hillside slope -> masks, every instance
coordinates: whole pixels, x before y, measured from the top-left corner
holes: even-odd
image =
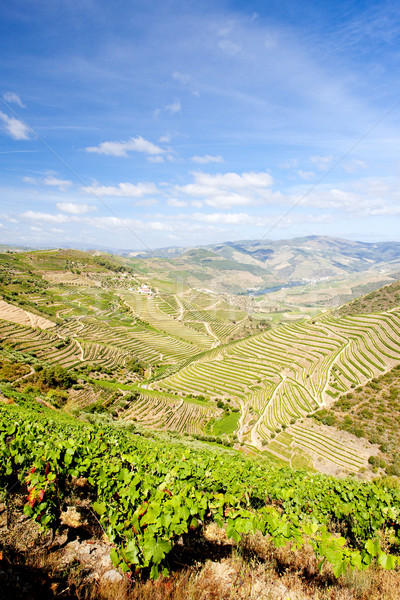
[[[397,307],[400,303],[400,281],[396,281],[360,297],[348,303],[337,309],[336,313],[342,316],[366,314],[381,311],[387,311]]]
[[[64,413],[21,399],[21,404],[4,406],[0,401],[0,560],[6,562],[0,571],[1,593],[13,587],[13,597],[17,597],[30,569],[30,581],[24,588],[24,597],[32,584],[39,589],[38,575],[44,588],[70,598],[95,597],[128,599],[153,597],[149,592],[158,590],[156,598],[170,597],[182,568],[199,567],[211,557],[219,574],[228,566],[230,574],[240,575],[237,553],[243,553],[242,566],[246,583],[256,585],[254,594],[241,590],[242,583],[230,582],[238,596],[227,596],[218,584],[212,598],[276,598],[280,583],[275,573],[290,569],[291,575],[284,590],[286,595],[295,587],[299,598],[326,598],[327,588],[336,596],[347,591],[345,598],[366,598],[357,594],[357,581],[364,581],[363,589],[371,600],[382,585],[398,583],[398,572],[387,578],[380,568],[394,569],[399,562],[399,490],[389,482],[360,482],[353,479],[337,480],[331,477],[276,467],[268,461],[244,457],[238,452],[220,449],[191,440],[146,434],[132,426],[121,426],[106,418],[78,420]],[[182,581],[182,597],[188,597],[188,579]],[[148,577],[156,578],[161,574],[154,587],[145,583]],[[349,568],[356,578],[353,586],[346,577]],[[35,524],[54,532],[43,535]],[[300,574],[307,579],[307,587],[300,585]],[[373,565],[362,578],[361,571]],[[18,567],[24,560],[25,572]],[[349,511],[349,498],[355,501]]]
[[[37,386],[38,369],[59,366],[76,373],[76,385],[68,391],[68,408],[85,411],[106,411],[119,420],[137,420],[148,427],[212,437],[300,466],[336,474],[371,473],[371,458],[378,454],[378,445],[338,431],[331,436],[325,424],[318,426],[306,417],[358,386],[363,386],[400,364],[400,311],[396,306],[398,294],[395,283],[374,294],[375,300],[384,296],[391,310],[348,316],[330,313],[307,321],[270,328],[257,322],[245,311],[227,302],[225,298],[210,291],[175,285],[160,272],[153,279],[133,269],[130,259],[71,251],[47,251],[1,255],[3,290],[8,300],[0,302],[0,337],[3,349],[0,358],[28,365],[32,371],[12,385],[21,392],[25,386]],[[214,251],[192,251],[195,260],[220,260]],[[51,401],[51,388],[36,392],[44,401]],[[379,300],[369,308],[381,307],[383,301]]]
[[[150,266],[151,261],[147,263],[147,259],[158,257],[162,258],[167,270],[174,265],[178,269],[186,266],[187,271],[192,273],[192,278],[196,277],[196,266],[207,273],[209,281],[217,285],[217,275],[219,275],[219,283],[227,286],[231,285],[231,290],[240,291],[239,286],[245,287],[245,279],[252,280],[254,286],[262,287],[322,281],[327,278],[333,280],[378,268],[387,267],[388,273],[396,271],[396,265],[400,265],[400,243],[368,243],[318,236],[307,237],[276,241],[260,240],[247,240],[207,246],[191,249],[167,249],[158,251],[135,253],[135,258],[139,258]]]

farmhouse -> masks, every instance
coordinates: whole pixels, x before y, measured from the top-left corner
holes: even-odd
[[[145,284],[142,284],[138,289],[137,291],[142,294],[152,294],[152,290]]]

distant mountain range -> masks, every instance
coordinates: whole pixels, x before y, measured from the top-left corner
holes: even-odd
[[[250,287],[278,286],[292,283],[303,284],[346,278],[350,275],[374,270],[386,275],[391,275],[400,272],[400,242],[367,243],[320,236],[304,237],[277,241],[255,240],[244,240],[191,248],[174,247],[161,249],[149,252],[131,252],[128,256],[143,260],[149,268],[154,259],[162,259],[166,271],[185,268],[186,273],[189,277],[189,285],[196,286],[196,272],[203,271],[200,279],[207,280],[221,289],[228,285],[232,291]]]
[[[134,250],[128,251],[99,248],[88,250],[92,255],[95,250],[120,256],[141,273],[173,282],[179,282],[194,288],[207,288],[218,292],[243,293],[250,289],[261,290],[295,285],[300,286],[325,282],[326,286],[331,286],[335,282],[351,282],[351,287],[368,285],[353,291],[341,291],[336,305],[392,281],[400,278],[400,242],[389,242],[369,243],[322,236],[309,236],[276,241],[266,240],[243,240],[193,247],[171,247],[147,251]],[[4,245],[1,250],[18,249]]]

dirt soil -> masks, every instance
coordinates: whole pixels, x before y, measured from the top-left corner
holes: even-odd
[[[80,591],[86,587],[93,587],[105,583],[109,586],[118,585],[123,579],[122,575],[114,569],[109,555],[111,547],[105,539],[95,521],[90,523],[87,514],[76,509],[69,509],[64,513],[63,524],[53,537],[52,531],[41,533],[39,525],[23,514],[23,506],[26,500],[25,495],[18,494],[11,497],[7,504],[0,502],[0,600],[33,600],[59,597],[65,599],[82,598]]]
[[[43,317],[37,315],[21,308],[10,304],[0,299],[0,318],[11,322],[26,326],[43,329],[48,329],[56,326],[55,323]]]

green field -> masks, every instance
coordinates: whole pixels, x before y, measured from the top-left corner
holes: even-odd
[[[163,277],[164,259],[155,259],[153,278],[135,269],[141,261],[70,251],[2,255],[3,289],[16,290],[5,294],[0,316],[0,335],[3,351],[27,356],[34,371],[34,364],[57,365],[81,373],[80,389],[70,389],[68,406],[77,410],[106,411],[118,420],[134,420],[149,428],[199,435],[207,431],[243,446],[266,452],[292,464],[301,464],[303,453],[309,456],[309,466],[345,473],[371,471],[374,465],[368,460],[377,450],[365,448],[362,452],[346,438],[330,438],[325,430],[302,424],[302,419],[323,409],[356,387],[364,386],[400,364],[400,312],[397,306],[398,288],[393,284],[352,303],[350,307],[305,319],[303,315],[287,315],[285,324],[277,324],[284,318],[281,313],[272,329],[259,313],[253,316],[218,294],[185,286],[171,286],[169,277]],[[385,307],[386,311],[359,314],[364,306]],[[152,290],[150,295],[140,293],[140,284],[149,284]],[[36,375],[28,375],[16,387],[24,385]],[[44,316],[47,329],[39,321]],[[204,259],[194,254],[193,260]]]

